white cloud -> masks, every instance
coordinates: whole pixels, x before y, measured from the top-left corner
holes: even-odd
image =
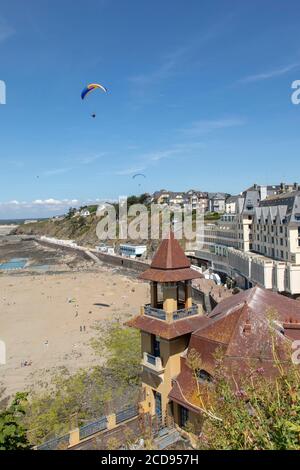
[[[103,152],[102,154],[96,155],[84,156],[78,159],[78,163],[81,165],[88,165],[93,163],[106,156],[107,154]]]
[[[193,123],[188,127],[182,129],[181,131],[186,135],[190,137],[193,137],[207,134],[216,130],[231,128],[241,126],[245,124],[245,120],[241,118],[224,118],[222,119],[204,120],[200,120]]]
[[[44,205],[55,206],[64,205],[69,200],[64,200],[62,201],[51,198],[48,199],[44,200],[42,200],[38,199],[33,201],[32,204],[33,205]],[[71,200],[70,202],[72,202]]]
[[[73,162],[74,160],[76,164],[71,166],[64,167],[60,167],[47,170],[42,173],[43,176],[54,176],[67,173],[80,168],[81,166],[85,165],[89,165],[97,161],[107,155],[106,153],[102,153],[97,155],[92,155],[82,156],[78,158],[73,159]]]
[[[176,74],[182,72],[187,64],[193,64],[195,60],[199,60],[199,51],[209,43],[224,33],[228,28],[228,24],[233,18],[233,12],[230,12],[221,19],[222,20],[210,25],[209,29],[186,41],[183,45],[176,48],[171,52],[161,57],[160,64],[150,72],[138,74],[129,78],[129,80],[135,87],[134,91],[143,95],[146,89],[147,88],[158,83],[163,80],[167,79]]]
[[[127,175],[131,175],[136,173],[141,172],[145,170],[145,167],[132,167],[124,169],[120,170],[118,170],[113,174],[118,175],[122,175],[126,176]]]
[[[13,200],[6,202],[0,202],[0,218],[8,219],[19,218],[44,217],[56,215],[66,213],[70,206],[78,207],[86,203],[77,199],[65,199],[61,200],[53,198],[48,198],[46,199],[38,199],[31,201],[23,201]]]
[[[64,168],[57,168],[49,170],[45,170],[47,171],[43,172],[43,176],[54,176],[67,173],[68,172],[72,170],[72,168],[68,167]]]
[[[239,80],[239,83],[248,83],[261,81],[271,79],[280,76],[284,75],[297,68],[300,66],[300,63],[293,63],[286,66],[282,67],[258,74],[250,75]]]

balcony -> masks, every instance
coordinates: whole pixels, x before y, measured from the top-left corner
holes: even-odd
[[[147,368],[159,375],[164,373],[164,367],[162,366],[162,362],[160,357],[156,357],[151,354],[144,352],[143,354],[142,365]]]
[[[180,309],[174,312],[173,313],[173,319],[174,321],[178,320],[198,314],[198,305],[196,304],[192,304],[192,306],[188,308],[186,308]]]
[[[146,304],[144,307],[144,314],[161,320],[166,320],[166,312],[162,309],[152,307],[150,304]]]
[[[166,320],[170,321],[174,321],[184,319],[184,318],[196,315],[199,313],[197,304],[192,304],[192,306],[188,308],[181,308],[171,313],[168,313],[164,310],[160,308],[155,308],[153,307],[149,304],[148,304],[144,306],[144,315],[152,317],[157,319],[166,321]]]

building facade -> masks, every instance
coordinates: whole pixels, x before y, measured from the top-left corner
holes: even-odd
[[[267,187],[254,185],[235,200],[235,213],[225,213],[219,222],[205,226],[204,233],[203,248],[195,253],[195,257],[208,262],[211,266],[233,278],[241,279],[240,287],[247,287],[258,284],[263,287],[292,295],[300,295],[300,191],[296,185],[283,185]]]

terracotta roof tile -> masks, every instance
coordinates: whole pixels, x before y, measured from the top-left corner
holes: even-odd
[[[139,277],[139,279],[147,280],[161,283],[166,282],[178,282],[188,280],[198,279],[203,277],[202,274],[190,268],[185,268],[181,269],[171,270],[155,269],[151,268],[143,272]]]
[[[162,241],[152,261],[150,269],[147,270],[139,276],[140,279],[153,281],[156,282],[176,282],[195,279],[203,277],[201,274],[190,268],[191,264],[189,260],[186,256],[177,239],[175,239],[173,231],[171,231],[168,238]]]
[[[222,317],[230,314],[233,309],[237,309],[238,307],[246,304],[250,310],[254,311],[258,314],[266,316],[267,312],[271,310],[278,314],[278,320],[290,323],[299,323],[300,328],[300,303],[294,300],[277,293],[256,286],[256,287],[242,292],[226,299],[218,304],[210,314],[210,318]]]
[[[151,263],[151,267],[155,269],[165,269],[163,270],[172,269],[170,270],[178,269],[189,268],[191,264],[189,260],[185,255],[183,250],[180,245],[178,241],[174,236],[173,231],[170,231],[169,237],[163,240],[160,245]]]
[[[191,333],[201,327],[206,325],[209,321],[208,317],[206,316],[197,315],[183,319],[177,320],[170,324],[162,320],[159,320],[146,315],[139,315],[126,323],[127,326],[133,327],[141,330],[147,332],[154,334],[168,340],[185,335]]]

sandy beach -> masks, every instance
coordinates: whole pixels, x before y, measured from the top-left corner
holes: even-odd
[[[1,274],[0,279],[0,339],[5,341],[7,353],[6,365],[0,365],[0,385],[6,388],[3,397],[23,390],[36,389],[49,382],[51,375],[61,367],[65,367],[72,372],[101,363],[101,357],[95,356],[90,344],[90,339],[98,334],[95,326],[104,326],[117,319],[124,321],[138,312],[141,305],[148,299],[149,291],[147,284],[139,281],[125,271],[121,273],[115,268],[104,266],[92,272],[77,272],[33,275],[27,274]],[[21,366],[26,361],[31,365]]]

